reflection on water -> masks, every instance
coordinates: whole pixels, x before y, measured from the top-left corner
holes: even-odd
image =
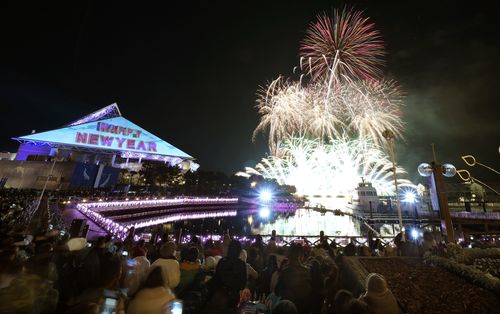
[[[359,223],[349,216],[336,216],[332,213],[321,214],[312,210],[300,208],[296,211],[295,215],[287,218],[278,218],[272,223],[262,224],[260,228],[252,230],[253,233],[270,234],[272,230],[276,230],[277,234],[284,235],[302,235],[307,236],[318,235],[322,229],[327,235],[360,236],[359,227]]]
[[[277,234],[284,235],[302,235],[307,236],[318,235],[322,229],[328,235],[355,236],[361,235],[360,230],[360,225],[358,221],[349,216],[337,216],[330,212],[321,213],[312,209],[301,208],[296,211],[294,216],[286,217],[278,217],[275,221],[265,224],[261,224],[260,228],[254,229],[252,233],[271,234],[271,230],[276,230]],[[323,206],[328,209],[339,209],[344,212],[351,212],[344,198],[311,198],[308,205],[312,207],[319,206]]]

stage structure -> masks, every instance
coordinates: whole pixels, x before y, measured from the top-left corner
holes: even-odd
[[[114,103],[83,117],[60,128],[13,138],[21,143],[14,161],[0,163],[0,177],[6,178],[6,187],[25,188],[40,188],[40,181],[50,181],[48,188],[87,187],[109,187],[116,184],[120,170],[125,169],[132,171],[139,171],[143,161],[148,160],[166,163],[172,166],[178,166],[185,171],[196,171],[200,165],[195,163],[193,157],[123,117],[117,104]]]

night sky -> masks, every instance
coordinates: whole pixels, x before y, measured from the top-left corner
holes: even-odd
[[[80,1],[73,6],[61,7],[35,6],[24,3],[16,7],[3,7],[1,20],[0,83],[0,151],[16,151],[17,145],[10,137],[56,128],[116,101],[124,116],[196,158],[204,170],[219,170],[231,174],[247,165],[252,166],[267,153],[266,139],[262,136],[256,144],[251,141],[252,132],[259,120],[255,107],[255,93],[259,86],[280,75],[291,75],[293,67],[298,64],[298,49],[307,27],[317,14],[341,6],[345,2],[333,1],[262,1],[233,1],[226,4],[209,1],[180,5],[180,1],[162,2],[170,6],[155,6],[147,2]],[[355,6],[373,19],[387,44],[386,76],[398,80],[407,94],[405,113],[406,140],[397,145],[399,163],[408,168],[410,179],[417,178],[416,165],[432,158],[430,143],[436,143],[439,161],[452,161],[458,168],[465,168],[460,156],[467,153],[473,154],[482,162],[500,169],[499,141],[499,118],[500,28],[494,1],[463,5],[456,1],[357,1]],[[480,174],[489,180],[500,181],[500,176]]]

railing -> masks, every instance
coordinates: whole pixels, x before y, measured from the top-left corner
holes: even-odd
[[[477,219],[492,220],[500,220],[500,212],[452,212],[451,215],[454,218]]]
[[[237,216],[237,210],[230,210],[208,211],[204,209],[202,213],[181,213],[173,214],[154,219],[143,219],[125,226],[114,221],[108,217],[105,217],[99,213],[105,210],[118,210],[157,207],[171,205],[187,205],[210,204],[231,204],[238,203],[238,198],[178,198],[174,199],[134,201],[95,202],[97,203],[80,203],[76,205],[76,209],[96,224],[107,232],[124,241],[128,235],[130,228],[141,228],[153,225],[175,221],[184,220],[210,218]]]
[[[397,213],[389,214],[386,213],[382,214],[378,213],[374,213],[372,214],[366,214],[364,215],[364,219],[369,220],[389,220],[398,219],[398,215]],[[417,215],[402,215],[402,219],[405,220],[426,219],[430,219],[439,218],[437,214],[438,213],[420,213]]]
[[[155,225],[171,222],[188,220],[197,219],[216,218],[227,217],[233,217],[237,215],[237,210],[228,210],[208,211],[204,210],[204,212],[200,213],[182,213],[167,215],[160,218],[154,219],[145,219],[136,221],[133,223],[126,226],[129,228],[133,227],[138,228],[142,228],[150,226]]]
[[[319,243],[320,236],[302,235],[276,235],[276,244],[279,246],[288,246],[293,242],[297,242],[306,244],[309,246],[313,246]],[[359,245],[364,245],[369,243],[367,236],[329,236],[325,235],[325,238],[330,245],[335,240],[336,247],[345,247],[347,244],[352,243]],[[196,236],[201,242],[203,244],[208,240],[219,241],[223,241],[223,236],[219,234],[182,234],[178,240],[182,244],[188,244]],[[234,235],[230,238],[240,241],[244,245],[249,245],[255,242],[256,236],[261,236],[265,244],[270,242],[271,235],[261,235],[247,234],[245,235]],[[394,236],[380,236],[375,238],[380,239],[380,241],[382,246],[393,245]]]
[[[122,201],[100,202],[94,202],[90,203],[84,202],[76,204],[77,209],[84,208],[98,212],[105,210],[118,210],[130,208],[148,208],[165,206],[180,205],[214,204],[236,204],[240,200],[237,198],[207,198],[177,198],[171,199],[149,200],[130,200]]]
[[[389,220],[398,220],[398,215],[396,212],[388,213],[371,213],[365,212],[353,213],[343,212],[339,210],[334,210],[322,208],[319,209],[315,208],[309,208],[315,210],[322,211],[320,210],[331,212],[338,215],[347,215],[364,221]],[[500,220],[500,212],[461,212],[451,211],[450,214],[452,218],[472,219],[483,220]],[[439,217],[438,213],[433,211],[434,212],[419,212],[409,215],[403,212],[402,219],[405,220],[413,220],[434,219],[438,219]]]
[[[452,218],[456,218],[476,220],[500,220],[500,212],[452,212],[450,214]],[[369,221],[384,220],[397,220],[398,218],[397,213],[391,214],[382,214],[375,213],[371,214],[365,214],[364,219]],[[405,215],[401,218],[404,220],[408,220],[439,219],[439,215],[435,212],[429,213],[418,213],[418,215]]]

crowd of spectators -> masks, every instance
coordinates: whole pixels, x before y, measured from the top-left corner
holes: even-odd
[[[89,242],[82,238],[72,238],[63,230],[46,229],[35,234],[28,234],[27,226],[16,223],[23,211],[37,200],[37,194],[26,190],[25,194],[1,194],[0,203],[0,313],[128,313],[133,314],[170,313],[181,301],[184,313],[361,313],[400,313],[400,307],[381,274],[371,274],[366,277],[365,292],[361,295],[355,295],[344,287],[342,264],[343,256],[389,256],[411,251],[412,246],[421,251],[431,249],[437,245],[431,234],[425,232],[422,243],[400,241],[401,237],[395,239],[395,245],[389,245],[370,235],[363,245],[353,241],[343,246],[321,233],[315,244],[304,239],[284,244],[274,232],[266,243],[261,236],[255,236],[255,241],[242,243],[225,233],[219,242],[207,239],[204,243],[194,235],[187,244],[167,234],[151,237],[151,241],[117,241],[108,236]]]
[[[2,243],[0,254],[0,313],[129,313],[133,314],[168,313],[174,304],[181,302],[185,313],[398,313],[399,309],[383,278],[376,274],[367,281],[367,293],[357,299],[348,291],[342,290],[339,281],[339,272],[335,262],[342,254],[342,248],[333,246],[323,236],[314,246],[307,243],[292,243],[287,246],[277,245],[275,233],[266,245],[259,235],[254,242],[244,247],[240,242],[225,234],[222,241],[207,240],[204,244],[194,235],[190,243],[179,245],[176,240],[164,234],[155,241],[118,242],[109,237],[102,237],[90,244],[83,238],[70,239],[67,234],[56,230],[50,230],[29,238],[19,229],[10,229],[2,227]]]

